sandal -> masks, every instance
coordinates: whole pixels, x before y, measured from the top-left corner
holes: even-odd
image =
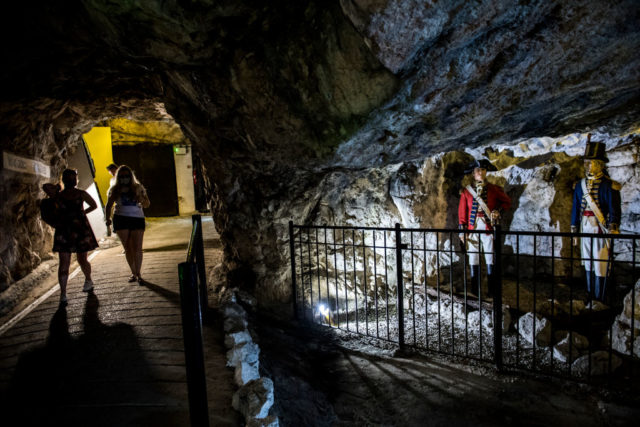
[[[138,280],[138,278],[133,274],[129,277],[128,282],[134,282]]]

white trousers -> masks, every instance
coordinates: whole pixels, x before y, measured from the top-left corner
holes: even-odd
[[[493,264],[493,232],[486,234],[482,233],[474,234],[469,234],[467,240],[467,252],[469,256],[469,264],[473,266],[475,265],[479,265],[480,261],[480,253],[483,252],[485,257],[486,265]],[[487,230],[487,225],[484,217],[476,218],[475,230]]]
[[[596,276],[602,277],[606,277],[608,274],[609,249],[607,239],[599,238],[582,238],[580,243],[581,251],[582,263],[585,267],[585,271],[595,271]],[[598,233],[599,229],[597,221],[594,217],[583,216],[581,223],[581,231],[584,233]]]

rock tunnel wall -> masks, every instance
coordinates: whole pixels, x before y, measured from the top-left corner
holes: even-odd
[[[637,230],[636,188],[637,168],[626,160],[636,158],[640,101],[640,6],[633,0],[612,3],[590,0],[572,2],[548,1],[419,2],[410,0],[273,1],[267,5],[253,1],[191,2],[117,2],[86,0],[57,5],[28,0],[2,17],[3,39],[20,41],[2,46],[3,57],[9,59],[1,74],[0,123],[2,149],[47,162],[57,174],[82,133],[96,123],[118,117],[157,120],[156,102],[162,103],[201,155],[214,188],[213,213],[225,250],[225,266],[230,278],[252,286],[264,306],[276,307],[289,299],[286,222],[324,224],[454,226],[460,170],[470,153],[488,155],[502,170],[494,177],[510,191],[517,205],[508,221],[514,229],[531,225],[528,212],[536,211],[534,226],[542,230],[562,229],[566,224],[567,184],[579,175],[585,133],[591,131],[607,141],[612,150],[611,175],[624,183],[623,194],[626,228]],[[3,175],[2,232],[0,276],[3,289],[28,272],[47,252],[46,232],[37,220],[37,183],[18,183],[14,176]]]
[[[28,104],[22,104],[18,107],[4,104],[2,110],[2,149],[26,158],[33,158],[51,166],[51,179],[4,169],[1,171],[0,194],[2,202],[0,206],[0,290],[5,290],[32,270],[43,260],[51,256],[53,230],[40,220],[39,201],[45,196],[40,187],[46,182],[57,182],[70,157],[80,144],[82,135],[107,117],[158,118],[162,116],[162,107],[151,100],[140,102],[129,100],[125,103],[120,99],[104,99],[100,105],[67,102],[49,98]]]
[[[487,156],[499,167],[499,171],[489,174],[489,181],[501,185],[512,199],[512,209],[503,216],[503,228],[510,230],[554,232],[569,232],[573,184],[584,175],[582,157],[587,134],[574,134],[558,138],[538,138],[521,140],[518,144],[478,148],[467,152],[457,151],[443,153],[417,161],[400,163],[379,168],[364,168],[359,170],[335,169],[322,174],[315,185],[305,188],[290,188],[289,193],[297,195],[294,200],[272,201],[259,213],[259,235],[253,236],[259,244],[245,246],[254,250],[251,255],[263,269],[258,269],[257,294],[265,301],[288,301],[290,289],[290,280],[288,220],[292,219],[297,224],[391,227],[398,223],[407,228],[457,228],[457,211],[460,189],[470,179],[461,172],[474,156]],[[640,191],[640,169],[637,162],[640,151],[639,134],[604,135],[600,138],[610,145],[608,171],[612,178],[621,182],[622,212],[621,227],[625,233],[639,233]],[[372,264],[365,267],[358,257],[358,266],[349,265],[346,271],[357,270],[357,274],[374,274]],[[522,240],[519,249],[522,254],[533,254],[532,242]],[[504,247],[514,249],[516,241],[507,237]],[[251,240],[247,223],[241,232],[246,240]],[[559,248],[557,252],[569,257],[570,247]],[[427,271],[433,273],[436,264],[426,265]],[[329,266],[329,276],[333,278],[333,267]],[[422,265],[417,265],[414,271],[422,271]],[[444,248],[451,243],[440,241]],[[327,277],[324,269],[319,277]],[[548,253],[548,248],[537,253]],[[372,275],[367,282],[373,283]]]

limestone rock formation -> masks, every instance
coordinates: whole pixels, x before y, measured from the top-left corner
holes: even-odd
[[[551,345],[551,324],[547,319],[532,313],[527,313],[518,319],[518,332],[527,342],[535,346],[545,347]]]
[[[631,355],[636,358],[640,358],[640,280],[639,280],[631,291],[624,297],[622,313],[617,316],[614,321],[610,332],[612,348],[622,354]]]
[[[617,316],[613,323],[610,335],[611,339],[611,348],[622,354],[632,356],[636,358],[640,358],[640,327],[632,328],[626,323],[620,320],[620,316]]]
[[[596,351],[596,352],[582,356],[574,361],[572,365],[572,374],[579,377],[606,375],[616,371],[622,364],[621,358],[614,353],[609,354],[607,351]]]
[[[470,331],[474,330],[477,332],[481,327],[484,329],[483,334],[493,334],[494,321],[493,312],[483,309],[481,310],[473,311],[468,314],[468,327]],[[508,333],[512,321],[510,312],[507,306],[503,306],[502,313],[502,329],[503,333]]]
[[[579,333],[573,332],[571,333],[565,332],[563,337],[553,346],[553,357],[562,362],[575,361],[584,351],[588,349],[589,343],[588,339]]]
[[[623,310],[621,320],[628,324],[629,326],[640,327],[640,280],[638,280],[632,290],[624,297],[623,304]]]
[[[233,407],[245,416],[247,420],[254,418],[259,419],[266,418],[274,401],[273,384],[271,379],[264,377],[248,383],[235,393],[233,397]]]

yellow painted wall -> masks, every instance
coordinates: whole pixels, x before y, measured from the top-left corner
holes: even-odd
[[[113,163],[111,127],[93,127],[89,132],[83,135],[91,156],[93,160],[96,171],[96,175],[95,180],[98,186],[104,206],[107,200],[107,193],[111,176],[105,167]]]

